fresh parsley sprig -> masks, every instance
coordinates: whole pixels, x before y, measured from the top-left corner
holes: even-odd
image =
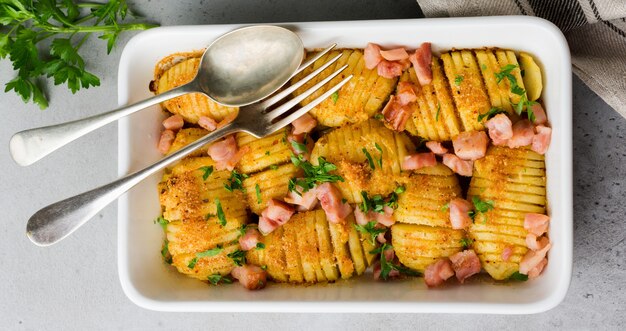
[[[370,235],[370,241],[373,245],[374,244],[376,243],[376,239],[379,234],[387,232],[387,228],[381,227],[376,227],[377,223],[376,221],[369,221],[366,225],[362,226],[357,224],[354,224],[355,229],[360,232],[366,235]]]
[[[246,252],[239,249],[237,249],[237,250],[231,253],[227,254],[227,258],[228,256],[233,262],[235,264],[238,266],[242,266],[246,264]]]
[[[398,194],[405,192],[406,188],[403,186],[398,186],[394,191],[385,198],[379,194],[370,197],[366,191],[361,191],[362,202],[359,206],[360,210],[364,212],[368,212],[371,211],[379,213],[384,213],[384,207],[387,206],[393,209],[397,209],[398,205]]]
[[[73,94],[82,88],[100,86],[99,78],[86,70],[85,62],[78,51],[93,32],[101,35],[97,38],[107,41],[107,53],[110,53],[120,33],[124,31],[148,29],[157,26],[153,24],[137,23],[123,23],[128,15],[132,15],[125,0],[110,0],[104,3],[78,2],[71,0],[0,0],[0,7],[0,45],[0,58],[9,58],[18,75],[5,85],[5,92],[14,91],[26,102],[32,101],[42,109],[48,108],[48,100],[41,86],[41,78],[52,78],[55,85],[66,84]],[[51,43],[42,43],[52,38]],[[49,50],[45,50],[45,45],[49,45]]]
[[[381,273],[380,275],[381,279],[386,280],[389,278],[389,274],[393,269],[403,274],[411,276],[418,276],[422,275],[418,272],[399,264],[394,264],[393,261],[388,261],[385,256],[384,252],[389,249],[393,249],[393,246],[386,243],[379,247],[374,250],[370,251],[370,254],[380,254]]]
[[[516,104],[512,102],[512,105],[517,114],[520,115],[525,110],[526,110],[528,118],[531,122],[534,122],[535,116],[532,110],[532,106],[537,103],[536,102],[528,100],[526,92],[523,88],[518,85],[516,77],[511,73],[514,69],[518,68],[518,65],[509,64],[503,67],[499,73],[495,73],[496,81],[498,84],[505,78],[509,81],[510,85],[511,92],[515,94],[520,96],[520,101]]]
[[[214,274],[209,276],[208,277],[208,281],[213,285],[217,285],[221,283],[226,284],[231,284],[234,282],[233,281],[230,277],[219,275],[221,274]]]
[[[223,247],[221,245],[217,245],[215,248],[209,249],[205,251],[196,253],[196,255],[188,264],[188,268],[191,269],[195,268],[195,266],[200,258],[208,257],[212,257],[217,255],[223,251]]]
[[[305,192],[313,188],[318,184],[329,182],[330,183],[339,181],[343,182],[344,180],[342,176],[330,174],[330,172],[334,171],[338,168],[333,164],[327,161],[322,157],[318,157],[318,166],[314,166],[310,162],[306,161],[302,155],[296,156],[292,155],[291,160],[294,165],[304,170],[304,178],[293,178],[289,180],[289,190],[300,195],[300,193],[295,186],[301,187],[303,192]]]
[[[498,114],[504,114],[508,113],[503,109],[498,107],[492,107],[490,110],[485,113],[481,114],[478,115],[477,120],[479,122],[481,122],[484,118],[486,121],[492,118]]]
[[[232,170],[229,178],[225,184],[224,182],[224,187],[227,191],[232,192],[235,190],[239,190],[245,193],[245,189],[243,185],[243,180],[248,178],[249,176],[246,174],[239,173],[237,170]]]
[[[494,209],[494,201],[492,200],[481,200],[478,196],[474,196],[472,197],[472,201],[475,210],[470,210],[468,213],[471,219],[474,220],[478,212],[483,214],[488,212],[489,211]]]

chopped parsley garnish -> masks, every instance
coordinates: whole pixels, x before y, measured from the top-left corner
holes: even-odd
[[[393,191],[397,194],[400,194],[405,192],[406,190],[405,186],[399,186]]]
[[[265,151],[265,155],[268,156],[270,155],[270,151]]]
[[[508,64],[503,67],[502,67],[500,72],[494,74],[496,78],[496,82],[499,84],[504,78],[507,78],[512,86],[517,85],[517,81],[515,77],[511,72],[518,67],[517,65],[509,64]]]
[[[472,210],[468,212],[468,213],[471,219],[474,220],[477,214],[477,212],[482,214],[486,213],[490,210],[494,210],[494,203],[492,200],[488,200],[482,201],[479,197],[475,196],[472,197],[472,202],[474,206],[475,210],[476,211]]]
[[[464,79],[465,78],[461,75],[456,75],[455,80],[455,84],[456,86],[460,86],[460,85]]]
[[[413,276],[418,276],[422,275],[418,272],[410,269],[404,266],[398,264],[398,265],[394,264],[393,261],[387,261],[384,251],[394,248],[390,245],[385,243],[380,247],[370,252],[370,254],[380,254],[381,273],[380,276],[381,279],[386,280],[389,278],[389,274],[392,270],[396,270],[402,274]]]
[[[384,115],[381,113],[376,113],[378,114],[374,115],[374,118],[378,120],[382,120],[384,119]]]
[[[528,276],[520,273],[517,271],[513,273],[508,279],[512,280],[521,281],[526,281],[528,280]]]
[[[381,227],[383,228],[380,228],[376,227],[377,223],[377,221],[369,221],[366,225],[362,226],[355,223],[354,226],[356,230],[366,235],[370,235],[370,242],[375,245],[376,239],[376,238],[379,234],[387,232],[387,228]]]
[[[528,119],[532,122],[534,122],[535,118],[532,107],[536,102],[528,100],[526,92],[523,88],[518,85],[517,80],[511,71],[518,67],[517,65],[507,64],[509,65],[504,66],[499,73],[495,73],[497,83],[499,83],[505,78],[510,82],[510,86],[511,92],[515,94],[520,96],[520,101],[516,104],[512,103],[512,105],[518,115],[521,115],[525,108],[528,114]]]
[[[262,200],[260,188],[259,184],[257,183],[255,186],[256,197],[257,199],[257,203],[260,204],[262,203]]]
[[[274,164],[269,167],[271,170],[275,170],[278,169],[278,166]]]
[[[443,211],[445,211],[449,209],[449,203],[447,203],[443,205],[440,210]]]
[[[436,115],[436,121],[437,123],[439,118],[441,107],[440,103],[438,103]]]
[[[189,269],[193,269],[197,263],[200,258],[216,256],[217,255],[221,252],[223,251],[223,247],[221,245],[217,245],[217,247],[201,252],[196,253],[196,256],[188,263],[188,267]]]
[[[383,150],[380,145],[377,144],[379,143],[375,143],[375,148],[380,152],[380,156],[376,161],[380,168],[382,169],[382,168]]]
[[[267,268],[267,265],[263,265],[261,266],[260,266],[262,270],[267,270],[268,266]]]
[[[226,284],[230,284],[234,281],[230,278],[219,274],[216,274],[208,276],[208,281],[213,285],[218,285],[220,282]]]
[[[481,68],[483,71],[487,69],[487,67],[484,63],[483,65],[482,63]]]
[[[500,113],[506,114],[506,112],[504,109],[497,107],[492,107],[490,110],[483,114],[479,114],[476,121],[481,122],[483,119],[488,120],[497,115],[498,114],[502,114]]]
[[[298,153],[307,153],[308,151],[307,147],[304,143],[300,143],[294,140],[292,140],[291,143],[293,149]]]
[[[161,226],[164,231],[167,229],[167,226],[169,222],[168,220],[161,216],[158,217],[158,218],[154,220],[154,224],[158,224],[157,223]]]
[[[246,224],[242,224],[240,228],[239,229],[239,233],[238,238],[244,235],[245,235],[245,234],[247,230],[248,225]]]
[[[233,170],[229,178],[225,184],[224,182],[224,187],[227,191],[232,192],[235,190],[240,190],[245,193],[245,189],[243,186],[243,180],[249,177],[247,174],[242,174],[237,171],[238,170]]]
[[[226,256],[233,260],[233,264],[234,263],[238,266],[242,266],[246,264],[246,252],[239,249],[237,249],[237,250],[229,254]]]
[[[289,191],[293,191],[300,195],[300,192],[295,188],[299,185],[304,193],[319,184],[328,182],[331,183],[339,181],[344,181],[343,177],[329,173],[337,169],[335,165],[327,161],[322,157],[318,157],[318,166],[313,165],[304,159],[302,155],[294,156],[292,155],[291,160],[294,165],[304,170],[304,178],[293,178],[289,180]]]
[[[264,243],[258,242],[256,245],[256,249],[258,250],[265,249],[265,247],[266,247]]]
[[[172,264],[172,257],[170,253],[169,252],[169,241],[166,239],[164,239],[163,248],[162,246],[161,254],[164,261],[165,262],[168,264]]]
[[[336,91],[332,94],[331,95],[331,99],[333,102],[333,104],[336,104],[339,97],[339,95],[338,91]]]
[[[387,206],[395,210],[398,207],[397,202],[398,196],[396,191],[400,189],[403,193],[404,187],[399,187],[393,192],[385,199],[379,194],[370,197],[366,191],[361,191],[362,202],[359,206],[362,212],[366,212],[371,211],[379,213],[384,213],[384,207]]]
[[[374,170],[375,168],[374,162],[371,156],[367,150],[366,148],[362,148],[362,151],[365,155],[368,161],[368,163],[371,169]]]
[[[219,198],[216,198],[215,200],[216,208],[216,212],[220,226],[226,226],[227,222],[225,215],[220,202]]]
[[[212,166],[204,166],[198,169],[199,170],[203,171],[203,175],[202,177],[206,182],[206,180],[212,173],[214,169],[214,167]]]
[[[470,238],[462,238],[460,241],[460,243],[464,249],[467,248],[471,247],[474,241]]]
[[[343,204],[347,203],[347,199],[343,198],[341,200],[342,204]]]

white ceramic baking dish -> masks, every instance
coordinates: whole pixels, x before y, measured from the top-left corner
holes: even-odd
[[[373,281],[371,275],[333,284],[299,287],[271,284],[262,291],[250,292],[237,285],[214,287],[182,275],[163,263],[160,256],[163,234],[161,228],[152,222],[160,213],[156,186],[161,176],[155,175],[144,181],[119,200],[118,266],[121,283],[126,295],[139,306],[161,311],[240,311],[297,312],[434,312],[457,313],[498,313],[519,314],[545,311],[558,305],[566,294],[571,278],[573,245],[571,73],[569,49],[563,35],[554,25],[543,19],[507,16],[501,17],[295,23],[277,24],[297,31],[307,48],[324,47],[335,42],[341,47],[363,47],[370,41],[389,47],[400,45],[415,47],[426,40],[432,42],[434,52],[456,48],[493,46],[529,52],[539,60],[544,76],[543,98],[553,130],[552,144],[547,155],[547,192],[551,219],[550,234],[553,246],[549,253],[549,264],[541,277],[533,281],[503,284],[486,281],[428,290],[421,278],[386,283]],[[119,104],[124,105],[149,97],[148,85],[153,76],[154,65],[161,58],[172,53],[203,48],[217,37],[242,25],[205,25],[156,28],[139,34],[130,40],[123,51],[119,68]],[[156,106],[119,121],[119,176],[146,167],[161,157],[155,148],[161,127],[162,113]]]

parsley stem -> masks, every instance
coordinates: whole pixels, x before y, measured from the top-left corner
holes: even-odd
[[[79,32],[79,33],[100,32],[104,32],[122,30],[142,30],[156,27],[159,25],[151,24],[135,23],[137,24],[124,24],[114,25],[92,26],[61,27],[53,26],[40,26],[41,29],[48,32],[69,34]]]
[[[53,17],[60,23],[61,23],[65,26],[69,27],[73,27],[75,26],[72,22],[68,20],[67,16],[57,7],[59,6],[50,6],[52,10]]]

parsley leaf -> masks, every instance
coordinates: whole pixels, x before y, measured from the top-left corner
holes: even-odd
[[[447,203],[443,205],[440,209],[442,211],[447,211],[449,208],[449,203]]]
[[[473,222],[478,212],[482,214],[486,213],[490,210],[494,210],[494,202],[491,200],[484,200],[486,201],[481,200],[478,196],[474,196],[472,197],[472,201],[475,210],[470,210],[468,213]],[[486,222],[486,218],[484,221]]]
[[[217,215],[219,222],[220,225],[222,226],[226,226],[227,222],[225,215],[220,202],[219,198],[215,198],[216,210]]]
[[[370,235],[370,242],[373,244],[377,243],[376,242],[376,238],[379,234],[387,232],[387,228],[382,228],[376,227],[377,223],[377,221],[369,221],[366,225],[362,226],[355,223],[353,224],[356,230],[366,235]]]
[[[375,143],[375,147],[380,153],[380,157],[376,160],[378,165],[382,169],[383,151],[383,150],[380,145],[377,144],[379,143]]]
[[[474,241],[470,238],[462,238],[460,241],[460,243],[464,249],[471,247]]]
[[[206,182],[206,180],[212,173],[214,169],[213,166],[204,166],[198,169],[199,170],[203,171],[203,175],[202,177]]]
[[[339,97],[339,95],[338,91],[336,91],[332,94],[331,95],[331,99],[333,102],[333,104],[336,104]]]
[[[382,113],[378,113],[374,115],[374,118],[378,120],[382,120],[384,119],[384,115]]]
[[[260,187],[258,183],[255,185],[256,196],[258,205],[259,204],[263,203],[262,202]]]
[[[455,80],[455,82],[454,80],[456,86],[460,86],[460,85],[464,79],[465,78],[461,75],[456,75]]]
[[[237,250],[233,252],[228,254],[227,257],[231,258],[236,265],[238,266],[242,266],[246,264],[246,252],[239,249],[237,249]]]
[[[152,222],[155,224],[157,224],[158,223],[162,228],[165,232],[167,230],[167,226],[169,222],[168,220],[161,216],[160,216]]]
[[[217,255],[221,252],[223,251],[223,247],[221,245],[217,245],[217,247],[201,252],[196,253],[196,255],[187,265],[189,269],[193,269],[197,263],[200,258],[208,257],[212,257]]]
[[[441,106],[439,102],[438,103],[436,115],[436,121],[437,123],[439,118],[441,107]]]
[[[344,181],[343,177],[329,173],[337,169],[335,165],[327,161],[322,157],[318,157],[318,166],[314,166],[310,162],[305,160],[302,155],[294,156],[292,155],[291,160],[294,165],[304,170],[304,178],[293,178],[289,180],[289,190],[300,194],[296,188],[299,185],[304,193],[319,184],[328,182],[331,183],[339,181]]]
[[[274,164],[269,167],[271,170],[275,170],[278,169],[278,166]]]
[[[381,279],[386,280],[389,278],[389,274],[392,270],[396,270],[401,273],[406,275],[413,276],[418,276],[422,275],[418,272],[401,265],[397,265],[392,262],[394,261],[388,261],[385,256],[384,251],[393,248],[391,245],[385,243],[381,247],[370,252],[370,254],[380,254],[381,273],[380,276]]]
[[[262,249],[266,249],[264,248],[266,247],[264,243],[260,242],[259,241],[256,245],[256,249],[258,250]]]
[[[308,151],[307,147],[304,143],[300,143],[294,140],[291,140],[291,144],[293,149],[298,153],[307,153]]]
[[[488,120],[497,115],[498,114],[504,114],[508,113],[503,109],[498,107],[492,107],[490,110],[485,113],[481,114],[478,115],[477,120],[479,122],[481,122],[483,119]]]
[[[362,151],[365,155],[367,159],[369,165],[372,170],[376,169],[375,168],[374,162],[371,156],[367,150],[366,148],[362,148]]]
[[[243,186],[243,180],[248,178],[249,176],[246,174],[242,174],[237,171],[238,170],[233,170],[229,178],[225,184],[224,182],[224,187],[227,191],[232,192],[235,190],[241,190],[242,192],[246,192]]]
[[[521,281],[526,281],[528,280],[528,276],[520,273],[517,271],[513,273],[508,279],[512,280]]]
[[[124,22],[126,15],[129,11],[125,0],[110,0],[104,3],[78,3],[72,0],[38,1],[4,0],[0,2],[0,26],[7,27],[0,35],[0,59],[8,56],[18,74],[5,85],[5,92],[14,91],[26,102],[32,101],[43,109],[48,107],[48,101],[39,83],[42,77],[52,78],[55,85],[65,84],[75,94],[78,90],[100,85],[100,79],[86,70],[86,65],[79,51],[83,44],[92,33],[100,33],[99,39],[106,40],[109,53],[121,32],[133,30],[143,30],[156,26],[152,24],[128,24]]]
[[[214,274],[209,276],[208,277],[208,281],[213,285],[218,285],[219,283],[230,284],[234,281],[230,278],[219,274]]]
[[[393,191],[397,194],[400,194],[405,192],[406,191],[406,187],[404,186],[399,186]]]
[[[401,193],[405,191],[405,187],[401,186],[392,192],[388,197],[384,198],[379,194],[370,197],[366,191],[361,191],[362,202],[359,206],[360,210],[365,213],[371,211],[379,213],[384,213],[384,207],[387,206],[393,209],[397,209],[398,205],[397,203],[399,191]]]
[[[166,239],[164,239],[163,248],[162,246],[161,253],[162,257],[165,263],[170,264],[172,263],[172,257],[170,253],[169,252],[169,241]]]

